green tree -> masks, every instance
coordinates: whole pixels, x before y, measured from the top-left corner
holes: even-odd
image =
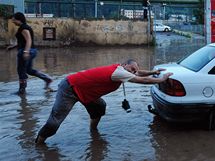
[[[0,17],[7,18],[8,18],[13,14],[14,10],[14,6],[10,5],[6,5],[0,4]]]

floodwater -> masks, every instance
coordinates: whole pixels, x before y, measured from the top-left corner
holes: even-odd
[[[86,111],[80,103],[76,104],[55,135],[47,140],[47,144],[43,146],[35,146],[34,141],[38,131],[45,122],[51,110],[55,98],[56,92],[48,93],[43,90],[43,81],[31,76],[28,80],[27,95],[22,97],[12,94],[17,91],[18,85],[16,70],[16,51],[12,51],[8,52],[2,49],[0,51],[0,152],[0,160],[3,161],[99,161],[162,161],[213,161],[215,157],[214,149],[215,141],[215,132],[207,131],[200,125],[182,125],[170,124],[151,114],[147,110],[147,105],[152,103],[150,95],[150,85],[145,85],[126,83],[126,95],[132,109],[132,113],[126,113],[121,107],[121,102],[124,98],[122,88],[103,97],[107,103],[107,108],[106,115],[101,119],[98,132],[90,132],[89,127],[89,117]],[[196,50],[205,44],[202,40],[192,40],[179,37],[177,42],[173,41],[169,41],[170,35],[161,35],[165,41],[161,41],[157,47],[86,47],[39,49],[39,54],[35,61],[34,67],[47,73],[53,77],[54,81],[50,87],[57,89],[58,84],[67,74],[92,67],[118,62],[131,58],[137,59],[141,67],[145,69],[152,69],[154,65],[162,63],[174,62],[182,58],[186,55]]]

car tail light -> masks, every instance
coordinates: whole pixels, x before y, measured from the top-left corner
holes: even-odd
[[[184,87],[181,82],[180,82],[177,80],[169,78],[170,79],[168,79],[165,81],[159,84],[159,89],[166,94],[172,96],[185,96],[186,94]]]

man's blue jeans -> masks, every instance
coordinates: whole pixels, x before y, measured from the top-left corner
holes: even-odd
[[[73,88],[69,83],[66,78],[60,82],[57,93],[55,102],[52,109],[51,113],[46,123],[41,129],[39,132],[39,136],[46,138],[51,136],[54,135],[63,121],[69,113],[73,107],[76,102],[79,101],[79,100],[73,89]],[[99,118],[105,114],[106,106],[106,104],[104,100],[100,98],[99,99],[87,105],[84,105],[90,115],[91,120],[92,119]]]

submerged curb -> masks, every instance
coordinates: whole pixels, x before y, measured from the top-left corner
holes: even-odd
[[[173,29],[172,32],[173,32],[182,36],[189,37],[187,38],[192,38],[192,33],[178,30]]]

